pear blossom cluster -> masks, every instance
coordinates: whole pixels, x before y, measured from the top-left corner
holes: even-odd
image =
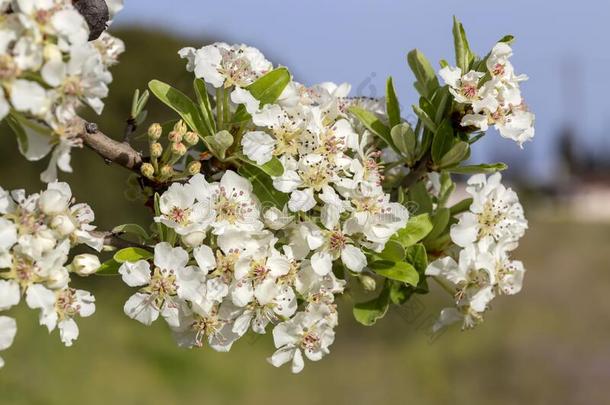
[[[19,304],[23,297],[30,309],[40,310],[40,324],[47,327],[50,332],[59,328],[61,341],[70,347],[80,332],[74,318],[91,316],[95,310],[95,298],[87,291],[70,288],[70,273],[86,276],[95,272],[100,265],[97,255],[85,254],[74,256],[72,263],[68,264],[70,248],[79,245],[86,245],[98,251],[102,249],[103,239],[94,234],[94,213],[87,204],[74,204],[70,187],[65,183],[49,183],[47,190],[27,196],[24,190],[6,191],[0,188],[0,311],[6,311]],[[15,320],[6,316],[0,316],[0,350],[4,350],[12,343],[16,330]]]
[[[70,173],[70,149],[81,145],[74,129],[74,121],[81,106],[87,105],[100,115],[104,106],[102,99],[108,95],[108,85],[113,80],[108,68],[117,63],[117,58],[124,50],[124,42],[104,32],[99,39],[89,42],[89,28],[84,18],[75,8],[70,0],[2,0],[0,4],[0,120],[9,115],[22,126],[27,140],[20,139],[20,151],[30,160],[39,160],[52,152],[48,169],[40,176],[45,183],[57,179],[57,168]],[[113,1],[113,11],[120,7],[119,3]]]
[[[463,213],[456,224],[452,225],[450,232],[451,239],[460,250],[454,255],[450,255],[432,262],[426,270],[426,275],[437,278],[454,293],[456,307],[443,309],[440,317],[434,328],[438,329],[455,322],[462,322],[464,328],[471,328],[483,321],[483,315],[490,307],[491,300],[499,295],[514,295],[521,291],[525,270],[522,262],[510,259],[510,252],[516,248],[528,225],[517,195],[513,190],[504,186],[501,182],[501,175],[497,173],[489,177],[481,174],[470,177],[466,190],[472,197],[473,201],[468,212]]]
[[[535,117],[533,113],[529,111],[521,94],[520,83],[529,78],[523,74],[516,74],[513,66],[509,60],[513,53],[509,43],[499,42],[493,48],[485,62],[485,72],[473,70],[464,73],[459,67],[445,66],[438,73],[447,85],[456,102],[467,107],[460,124],[465,127],[474,127],[485,132],[492,124],[498,130],[501,136],[516,141],[520,146],[534,137],[535,132],[534,127]]]
[[[273,211],[265,215],[249,181],[232,171],[226,171],[218,182],[209,183],[202,174],[196,174],[185,184],[175,183],[159,198],[160,215],[154,219],[178,235],[181,243],[175,247],[166,242],[157,243],[151,259],[123,263],[119,271],[125,284],[139,289],[125,304],[124,311],[128,316],[148,326],[161,316],[170,327],[179,345],[186,347],[201,347],[206,343],[216,351],[229,351],[233,343],[248,332],[263,334],[272,326],[277,352],[269,359],[276,367],[291,361],[293,372],[300,372],[304,366],[303,355],[314,362],[329,352],[338,320],[334,297],[343,291],[345,283],[323,266],[316,266],[316,259],[309,255],[311,242],[317,247],[325,243],[325,235],[302,224],[288,225],[289,219],[279,219]],[[277,233],[278,223],[284,220],[285,234]],[[269,228],[269,221],[275,229]]]

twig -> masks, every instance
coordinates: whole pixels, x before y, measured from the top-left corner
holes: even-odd
[[[85,145],[94,151],[103,158],[107,162],[113,162],[133,171],[138,173],[143,160],[141,154],[131,147],[129,143],[117,141],[100,132],[96,124],[88,122],[79,118],[77,124],[78,135],[83,141]]]
[[[131,136],[136,132],[137,128],[137,123],[136,119],[130,116],[127,120],[126,122],[126,126],[124,134],[124,138],[123,142],[125,143],[129,143],[131,139]]]
[[[430,155],[426,153],[422,158],[415,166],[411,172],[405,176],[401,184],[404,188],[408,188],[414,184],[422,178],[428,171],[428,165],[430,162]]]
[[[104,237],[104,246],[109,246],[113,247],[117,249],[122,249],[131,247],[135,247],[143,249],[149,251],[154,251],[151,247],[146,245],[134,242],[129,241],[125,239],[121,238],[122,233],[117,233],[109,231],[94,231],[93,234],[98,237]]]

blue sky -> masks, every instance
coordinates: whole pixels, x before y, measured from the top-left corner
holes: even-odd
[[[212,2],[197,0],[147,1],[126,0],[126,7],[117,17],[116,24],[156,26],[187,36],[186,45],[197,45],[197,38],[212,36],[231,42],[242,42],[258,47],[273,60],[289,67],[299,81],[310,85],[321,81],[351,82],[353,95],[381,96],[387,75],[393,75],[403,106],[404,117],[410,113],[410,106],[416,99],[405,57],[411,48],[420,48],[435,65],[441,57],[452,61],[451,19],[454,14],[463,21],[473,49],[480,54],[486,53],[500,37],[509,33],[516,36],[514,63],[518,73],[527,73],[531,79],[522,86],[529,107],[537,114],[537,133],[534,142],[525,145],[525,152],[520,153],[515,144],[491,132],[473,156],[474,160],[493,157],[499,160],[516,158],[538,179],[549,178],[555,167],[549,156],[556,130],[566,122],[578,128],[584,144],[592,150],[610,152],[610,130],[606,129],[610,110],[609,95],[610,37],[610,4],[606,0],[556,1],[518,0],[499,2],[469,0],[460,2],[452,0],[310,0],[306,1],[274,0],[229,0]]]

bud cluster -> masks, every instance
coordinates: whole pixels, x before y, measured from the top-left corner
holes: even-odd
[[[181,179],[199,173],[201,169],[201,162],[193,160],[187,163],[184,169],[179,171],[175,168],[178,163],[185,160],[190,149],[197,145],[200,138],[197,133],[189,131],[185,123],[181,119],[173,127],[166,136],[167,142],[165,148],[161,142],[164,134],[163,128],[159,123],[154,123],[149,127],[147,132],[149,148],[150,161],[143,163],[140,169],[141,175],[152,181],[163,183]]]

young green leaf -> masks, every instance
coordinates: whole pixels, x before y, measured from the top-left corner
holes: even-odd
[[[470,154],[470,147],[468,143],[469,142],[459,141],[446,153],[443,156],[438,163],[438,167],[441,168],[450,167],[458,164],[468,158]]]
[[[405,250],[401,243],[397,241],[393,240],[389,240],[386,244],[383,251],[379,255],[382,259],[389,260],[396,262],[400,262],[404,260],[405,256]]]
[[[273,186],[272,179],[262,170],[256,166],[248,163],[247,163],[242,166],[238,170],[241,175],[249,179],[253,186],[254,192],[262,204],[271,204],[281,210],[288,201],[288,195],[277,190]]]
[[[214,134],[217,132],[216,128],[216,124],[214,116],[205,83],[202,79],[196,78],[193,84],[195,91],[199,107],[202,117],[204,123],[207,130],[207,134],[199,134],[203,136]]]
[[[390,126],[393,127],[401,123],[400,106],[398,101],[393,83],[392,77],[387,78],[386,93],[386,109]]]
[[[213,154],[221,160],[225,159],[227,149],[231,147],[234,141],[234,139],[230,132],[224,130],[219,132],[212,136],[207,136],[203,138],[205,143]]]
[[[389,279],[402,282],[414,286],[416,286],[419,280],[419,275],[416,270],[411,264],[404,262],[395,262],[388,260],[381,260],[370,263],[369,266],[374,272]]]
[[[396,150],[391,138],[391,132],[389,128],[373,113],[360,107],[352,106],[349,110],[367,129],[380,138],[384,142]]]
[[[456,60],[456,65],[461,69],[464,74],[468,72],[470,68],[470,65],[474,58],[474,56],[471,50],[462,24],[454,17],[453,31],[455,52]]]
[[[429,214],[425,213],[417,216],[411,217],[408,222],[405,228],[400,229],[397,233],[392,236],[392,239],[396,241],[404,248],[411,246],[423,239],[429,234],[433,227]]]
[[[467,198],[455,204],[451,207],[449,208],[450,210],[450,215],[453,216],[457,215],[461,213],[469,210],[471,205],[472,205],[473,199],[471,198]]]
[[[390,303],[389,296],[389,288],[386,284],[378,297],[369,301],[355,304],[353,310],[354,318],[360,323],[366,326],[370,326],[374,324],[386,314]]]
[[[114,254],[113,258],[116,262],[120,263],[131,262],[136,262],[140,260],[147,260],[153,257],[153,253],[147,250],[135,247],[128,247],[120,250]]]
[[[415,76],[416,80],[414,86],[421,96],[426,97],[431,97],[434,92],[439,86],[438,78],[431,64],[419,50],[415,49],[408,53],[407,60],[409,65]]]
[[[452,168],[448,168],[447,171],[458,174],[471,174],[484,173],[489,174],[505,170],[509,167],[505,163],[497,162],[499,163],[487,164],[471,165]]]
[[[97,276],[115,276],[119,274],[118,271],[121,265],[122,264],[113,259],[111,259],[107,261],[101,264],[101,265],[95,274]]]
[[[433,120],[424,110],[417,105],[413,105],[412,107],[414,112],[424,125],[426,128],[432,132],[436,132],[437,130],[437,126]]]
[[[163,82],[156,80],[152,80],[149,84],[149,88],[154,95],[161,101],[180,115],[180,116],[189,127],[200,134],[204,134],[207,130],[197,106],[190,98],[180,91]]]
[[[417,138],[415,133],[408,123],[404,122],[393,127],[391,131],[391,138],[394,145],[400,154],[408,158],[410,163],[414,163],[416,156]]]
[[[433,204],[432,199],[426,188],[424,181],[419,181],[414,185],[409,188],[409,201],[415,204],[415,214],[420,214],[430,212],[432,211]]]
[[[432,143],[432,159],[435,164],[439,165],[443,156],[451,149],[454,143],[455,139],[453,129],[449,121],[448,120],[444,120],[435,133]]]
[[[435,214],[432,217],[433,228],[427,236],[424,241],[427,242],[432,242],[436,239],[441,236],[446,229],[449,223],[450,217],[450,210],[446,208],[439,208]]]

